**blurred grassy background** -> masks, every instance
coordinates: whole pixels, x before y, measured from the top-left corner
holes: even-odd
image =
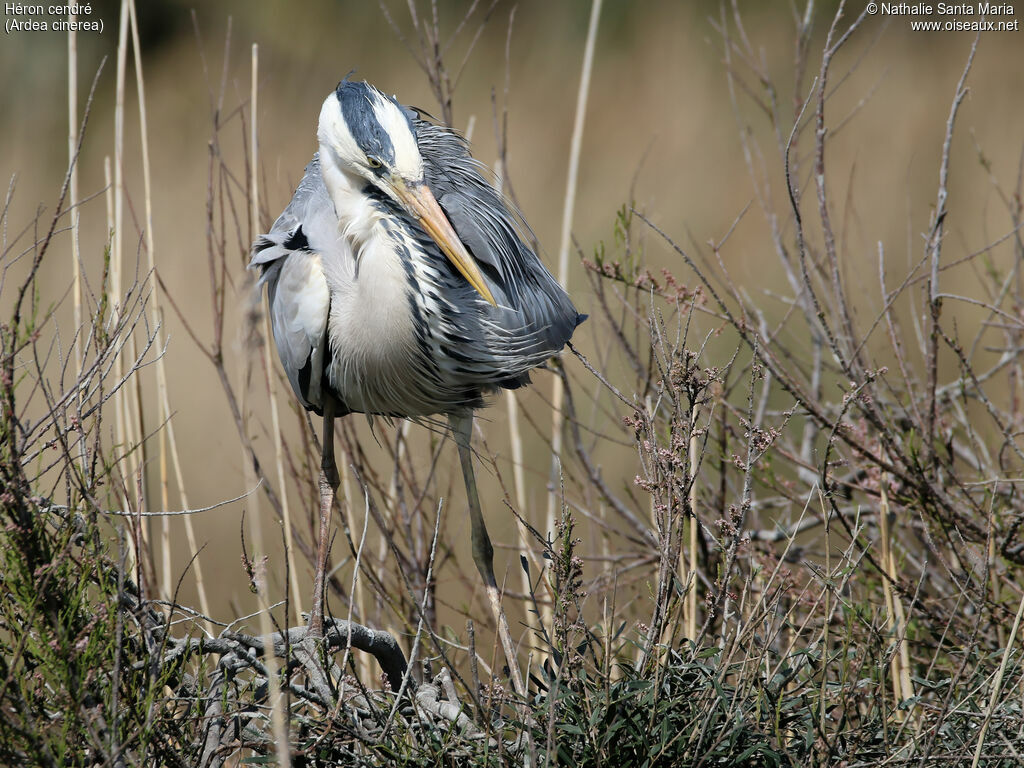
[[[212,322],[207,274],[205,213],[213,96],[226,72],[225,115],[248,103],[250,44],[260,44],[259,138],[264,177],[261,198],[271,221],[285,204],[315,146],[316,120],[322,99],[350,69],[405,102],[438,114],[425,77],[373,2],[218,2],[198,7],[193,25],[189,3],[166,0],[139,4],[150,127],[157,267],[173,298],[201,334],[209,335]],[[774,147],[770,124],[743,99],[737,116],[730,102],[720,37],[710,23],[720,17],[719,3],[606,0],[598,40],[573,231],[585,254],[611,236],[616,211],[631,198],[683,245],[720,241],[754,195],[737,132],[746,129],[765,147]],[[906,19],[875,17],[841,55],[836,72],[867,56],[848,81],[832,80],[831,125],[868,99],[832,143],[827,156],[842,257],[852,285],[864,287],[854,314],[868,323],[878,310],[877,244],[882,241],[892,264],[916,262],[934,203],[940,149],[953,92],[974,36],[970,33],[912,33]],[[567,160],[589,3],[528,3],[516,6],[508,67],[509,173],[522,209],[553,265],[558,243]],[[1008,230],[1006,212],[989,183],[988,168],[1008,186],[1016,179],[1024,138],[1024,47],[1020,31],[983,34],[953,146],[950,188],[951,223],[942,257],[947,263],[979,249]],[[5,37],[1,47],[0,172],[17,182],[9,221],[28,225],[40,203],[52,208],[67,165],[66,37],[54,32],[20,32]],[[215,373],[168,310],[170,396],[192,505],[209,504],[244,491],[237,436]],[[98,275],[107,235],[103,196],[103,158],[112,153],[117,2],[93,3],[93,17],[105,20],[104,34],[79,34],[81,100],[101,59],[106,56],[80,164],[83,205],[81,245],[87,275]],[[491,93],[501,95],[506,74],[505,47],[512,3],[499,2],[470,57],[454,97],[455,125],[464,130],[473,121],[474,154],[487,164],[496,159]],[[233,617],[232,600],[245,611],[256,605],[239,560],[239,503],[196,518],[216,616]],[[732,278],[753,293],[765,291],[764,311],[781,315],[786,307],[769,296],[784,289],[764,217],[754,207],[739,221],[724,259]],[[745,28],[768,71],[787,73],[794,57],[791,8],[785,3],[743,3]],[[136,94],[130,73],[126,116],[127,254],[135,254],[143,217]],[[527,429],[528,519],[541,526],[549,459],[542,435]],[[630,484],[637,472],[631,448],[599,455],[610,486]],[[242,252],[231,259],[238,291],[228,302],[235,340],[246,303]],[[544,405],[551,377],[538,375],[539,390],[525,397],[524,408],[544,431],[551,421]],[[501,543],[515,540],[510,518],[487,485],[493,537]],[[221,136],[222,150],[244,169],[243,128],[236,115]],[[677,258],[652,237],[647,252],[652,268],[669,267],[684,281],[691,280]],[[491,450],[504,451],[505,407],[489,409],[484,427]],[[53,257],[46,266],[55,302],[71,284],[66,264]],[[589,322],[575,339],[584,354],[599,360],[602,328]],[[469,2],[439,2],[442,29],[451,35]],[[462,59],[477,25],[470,22],[445,57],[453,71]],[[582,312],[589,310],[592,298],[577,264],[569,288]],[[457,482],[447,520],[456,531],[464,526],[464,497]],[[190,558],[175,520],[174,573],[180,573]],[[778,153],[754,160],[782,190]],[[389,11],[408,36],[413,36],[405,4],[392,0]],[[818,62],[827,26],[819,20],[809,60]],[[595,528],[581,527],[585,551],[598,552]],[[458,561],[469,564],[468,542],[455,538]],[[191,583],[185,579],[180,601],[195,604]],[[789,115],[795,91],[776,94]],[[496,564],[499,575],[507,568],[503,549]],[[271,565],[282,593],[284,572]],[[291,399],[281,397],[283,412],[291,414]],[[69,305],[61,327],[71,328]],[[807,92],[813,71],[799,88]]]

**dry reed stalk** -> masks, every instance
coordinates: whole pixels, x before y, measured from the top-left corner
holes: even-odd
[[[369,495],[364,498],[364,519],[359,541],[355,551],[350,589],[350,596],[347,619],[353,622],[353,611],[358,612],[359,623],[370,625],[369,617],[366,611],[366,604],[364,580],[360,576],[361,571],[366,567],[362,560],[367,542],[370,515],[369,504]],[[340,467],[340,476],[339,490],[342,494],[339,509],[343,510],[349,531],[354,530],[354,517],[353,508],[349,501],[352,497],[349,482],[349,465],[347,461],[342,461]],[[376,660],[369,653],[360,653],[353,656],[359,679],[365,681],[373,680],[377,672]]]
[[[112,237],[110,258],[111,326],[115,326],[120,315],[122,298],[121,265],[122,189],[123,185],[121,155],[123,143],[124,90],[123,86],[127,44],[127,0],[122,0],[119,40],[117,52],[117,66],[114,121],[114,174],[112,195],[107,198],[108,206],[112,204],[112,209],[108,208],[108,231]],[[116,439],[123,452],[127,442],[123,391],[119,390],[113,397],[115,415]],[[121,356],[117,355],[114,360],[114,375],[116,381],[120,381],[123,374]],[[129,571],[138,560],[133,536],[128,538],[131,542],[129,557]],[[126,494],[121,490],[123,508],[127,511],[130,507]],[[107,183],[111,190],[111,181],[108,174]]]
[[[527,499],[522,441],[519,419],[518,399],[514,390],[506,390],[506,400],[509,429],[509,438],[513,476],[513,485],[516,506],[521,515],[525,515]],[[530,533],[519,516],[515,517],[522,552],[536,573],[541,573],[541,567],[533,550]],[[532,593],[531,574],[521,567],[516,569],[520,574],[521,585],[524,596]],[[531,613],[528,609],[526,615],[526,625],[532,629]]]
[[[894,595],[894,604],[899,635],[898,639],[899,645],[900,673],[901,689],[904,701],[914,699],[917,695],[911,679],[911,666],[909,656],[909,647],[906,635],[907,631],[907,622],[904,608],[900,599]],[[895,572],[895,561],[893,560],[891,564]]]
[[[263,354],[263,367],[265,372],[271,415],[271,425],[278,485],[280,492],[285,541],[286,557],[292,603],[296,620],[301,623],[302,597],[294,555],[292,523],[284,467],[284,453],[281,435],[280,418],[277,400],[276,381],[272,374],[273,364],[269,343],[262,346]],[[272,338],[268,315],[263,315],[263,339]]]
[[[262,362],[265,375],[270,409],[272,438],[275,454],[275,465],[280,495],[285,542],[285,553],[292,605],[297,623],[302,623],[302,595],[294,555],[294,547],[291,514],[284,467],[284,455],[275,378],[273,374],[273,359],[268,342],[262,345]],[[252,73],[250,142],[251,160],[250,195],[252,231],[252,241],[256,240],[261,233],[258,181],[258,87],[255,61],[258,53],[254,44],[254,68]],[[268,341],[272,336],[268,313],[263,313],[263,338]]]
[[[685,637],[694,642],[697,636],[697,593],[698,543],[697,492],[696,474],[698,461],[698,443],[697,436],[691,432],[689,444],[689,472],[691,480],[690,495],[690,505],[691,515],[688,523],[688,541],[689,567],[682,584],[688,585],[685,601]],[[691,424],[696,425],[697,409],[694,405]],[[683,554],[680,554],[680,563],[683,563]]]
[[[71,242],[75,341],[74,346],[74,361],[76,374],[80,379],[82,368],[82,358],[81,339],[82,323],[81,258],[79,244],[79,235],[80,213],[78,209],[78,164],[76,155],[78,143],[77,54],[77,33],[69,23],[68,40],[68,153],[70,170],[69,189],[69,199],[71,222]],[[76,15],[69,10],[68,18],[69,22],[74,22]]]
[[[406,455],[407,448],[406,444],[410,423],[407,419],[402,419],[395,424],[395,434],[393,472],[387,486],[387,491],[383,494],[386,501],[384,509],[388,516],[384,518],[394,533],[405,529],[405,522],[400,518],[399,508],[398,489],[400,481],[401,464]],[[380,549],[378,562],[387,563],[393,560],[391,533],[384,529],[378,528]],[[358,654],[362,662],[359,668],[364,674],[368,673],[369,677],[362,678],[372,680],[375,674],[373,665],[367,654]],[[395,637],[404,630],[394,624],[390,614],[385,620],[384,630]],[[407,540],[410,552],[415,551],[412,533],[410,529]],[[360,542],[360,559],[355,565],[360,567],[362,549],[365,543]],[[424,587],[424,596],[429,588],[428,582]],[[349,513],[352,509],[351,505],[345,505]]]
[[[910,673],[909,652],[905,639],[906,625],[905,613],[901,602],[892,587],[898,576],[891,544],[891,530],[888,519],[889,515],[889,503],[887,491],[887,475],[882,473],[880,483],[880,493],[879,512],[882,547],[882,561],[888,577],[882,580],[884,596],[887,609],[887,628],[894,642],[898,644],[899,653],[894,654],[890,663],[891,669],[893,693],[895,698],[895,719],[901,723],[905,718],[905,711],[898,709],[901,702],[911,698],[915,695]]]
[[[108,236],[112,236],[114,229],[114,206],[112,165],[110,155],[104,156],[104,179],[105,185],[104,189],[105,207],[107,218],[107,232]]]
[[[286,702],[281,690],[279,678],[279,663],[274,650],[274,642],[268,642],[263,660],[267,675],[272,730],[277,748],[278,765],[282,768],[290,768],[290,743],[285,712]],[[271,604],[269,597],[270,581],[265,559],[262,566],[264,570],[262,582],[256,581],[259,609],[259,620],[261,636],[268,638],[272,637],[275,630],[270,614]],[[255,553],[266,553],[261,519],[258,513],[249,514],[250,527]],[[258,554],[257,559],[263,559],[266,555]],[[257,561],[255,567],[260,570],[261,566]],[[255,499],[258,494],[251,494],[251,498]],[[246,474],[253,474],[250,469]]]
[[[573,214],[577,191],[579,162],[596,38],[602,0],[593,0],[582,66],[570,151],[559,254],[558,281],[563,288],[567,288]],[[552,459],[545,528],[548,533],[555,530],[556,512],[558,508],[558,480],[561,470],[564,386],[560,377],[555,375],[553,383],[552,400],[552,433],[551,437]],[[551,609],[542,607],[542,620],[546,625],[551,623]]]
[[[516,508],[521,515],[525,515],[527,498],[521,432],[520,428],[518,402],[515,390],[505,390],[505,396],[509,429],[509,438]],[[534,572],[538,574],[542,573],[542,567],[534,553],[530,533],[520,516],[516,515],[515,520],[523,555],[527,558]],[[532,592],[531,574],[523,567],[515,568],[519,573],[521,588],[525,601]],[[499,194],[504,194],[505,180],[505,165],[500,154],[495,164],[495,175]],[[524,613],[526,628],[531,632],[536,629],[536,621],[528,608]],[[550,596],[550,586],[542,579],[541,582]]]
[[[267,673],[272,730],[277,748],[278,765],[282,768],[290,768],[290,747],[285,710],[285,701],[282,695],[278,673],[279,666],[272,643],[268,643],[264,661]],[[261,518],[258,508],[258,494],[252,494],[249,518],[257,562],[256,566],[259,570],[259,560],[263,558],[264,570],[262,584],[256,579],[258,593],[260,630],[263,637],[271,637],[275,631],[270,613],[272,604],[269,598],[270,582]],[[257,133],[257,94],[259,54],[258,44],[253,43],[251,51],[251,172],[252,226],[255,231],[259,228],[258,204],[257,155],[256,139]],[[246,405],[251,358],[247,349],[244,354],[243,379],[241,390],[242,402],[242,418],[247,430],[249,414]],[[256,487],[255,471],[247,456],[243,454],[246,482],[250,488]],[[281,496],[286,497],[285,487],[282,483]],[[253,239],[260,233],[253,231]],[[290,547],[285,557],[290,557]]]
[[[829,636],[833,606],[832,601],[832,586],[834,575],[832,566],[831,529],[829,522],[828,510],[820,486],[818,486],[818,496],[822,517],[825,522],[823,531],[825,560],[825,573],[824,608],[822,625],[821,658],[821,684],[819,690],[819,702],[818,711],[820,728],[827,728],[828,720],[826,701],[826,694],[828,682],[829,658]],[[796,682],[794,678],[787,686],[787,690],[792,690]]]
[[[189,551],[193,557],[192,566],[195,571],[195,582],[201,611],[207,618],[212,616],[199,556],[199,547],[191,515],[184,515],[183,520]],[[175,474],[175,479],[179,492],[179,498],[183,509],[191,509],[186,491],[182,468],[175,435],[173,420],[168,419],[164,426],[168,434],[168,443]],[[162,407],[165,413],[170,413],[170,407],[165,379],[162,386]],[[216,633],[212,622],[205,622],[206,627],[211,636]]]
[[[360,621],[365,623],[366,619],[362,614],[362,596],[363,588],[359,577],[362,566],[362,557],[366,543],[366,539],[369,528],[370,511],[369,506],[369,495],[364,499],[364,520],[358,544],[355,549],[352,576],[348,593],[353,597],[348,602],[347,620],[351,628],[354,619],[353,610],[360,610]],[[351,654],[352,648],[350,630],[343,658],[339,668],[344,670],[351,659],[357,670],[359,679],[365,681],[373,680],[376,673],[375,659],[368,653]],[[346,514],[352,511],[346,503]],[[353,529],[350,520],[349,531]]]
[[[349,617],[351,621],[353,605],[358,614],[360,623],[372,625],[368,612],[366,595],[367,589],[359,573],[367,568],[363,560],[363,554],[366,548],[370,514],[368,497],[364,497],[365,508],[363,528],[356,554],[353,570],[350,591],[351,598],[349,602]],[[350,482],[351,478],[349,461],[340,461],[339,506],[348,521],[349,530],[353,530],[353,507],[349,500],[354,498]],[[370,654],[361,653],[354,656],[360,680],[373,680],[377,672],[376,662]]]
[[[138,33],[136,9],[134,0],[128,0],[129,19],[133,50],[139,110],[145,205],[145,229],[149,274],[155,276],[155,241],[153,219],[151,173],[148,139],[148,126],[140,41]],[[171,569],[170,518],[165,515],[161,520],[162,577],[160,586],[166,599],[172,599],[174,589]],[[158,430],[158,458],[162,510],[170,509],[168,486],[167,455],[167,435],[165,427]],[[170,414],[166,389],[166,373],[163,355],[158,355],[155,362],[157,375],[159,420],[160,424],[169,424]],[[157,348],[162,348],[164,335],[162,331],[158,281],[153,280],[153,293],[149,305],[151,313],[151,325],[156,335]],[[200,599],[205,614],[209,615],[207,605],[200,585]],[[201,585],[201,574],[197,557],[195,564]]]
[[[238,400],[240,427],[243,438],[240,448],[243,477],[243,483],[246,488],[254,488],[259,481],[257,477],[245,444],[249,436],[250,411],[249,400],[249,383],[252,365],[251,356],[243,345],[242,358],[242,363],[239,369]],[[260,494],[252,494],[249,498],[246,513],[250,520],[250,528],[256,524],[251,521],[259,519],[260,511]],[[266,553],[257,542],[255,558],[262,558]]]
[[[279,664],[272,642],[267,642],[263,661],[267,675],[272,730],[277,748],[278,765],[282,768],[288,768],[290,764],[290,743],[285,712],[286,703],[282,693],[279,678]],[[253,583],[257,586],[260,632],[263,637],[272,637],[275,630],[271,615],[272,606],[269,597],[270,583],[261,517],[255,509],[249,516],[250,527],[256,559],[255,568],[257,573],[262,570],[262,579],[257,576]],[[257,47],[254,43],[254,67]],[[245,474],[252,475],[253,471],[249,469]],[[252,494],[250,498],[255,499],[258,494]]]
[[[505,390],[505,396],[509,429],[509,438],[513,478],[514,499],[519,515],[514,515],[521,548],[521,555],[526,557],[534,573],[540,576],[544,569],[533,549],[535,542],[521,516],[525,516],[527,499],[518,400],[515,390]],[[507,104],[510,85],[510,59],[512,28],[515,12],[514,6],[510,13],[508,34],[506,38],[505,55],[506,64],[505,71],[504,99],[501,123],[495,113],[495,125],[498,144],[494,168],[495,178],[499,194],[504,196],[507,184],[505,159],[507,150]],[[524,625],[529,634],[539,635],[537,623],[540,618],[529,609],[528,598],[534,593],[530,570],[512,567],[519,572],[521,588],[526,606],[524,613]],[[540,579],[540,583],[551,598],[552,589],[545,579]],[[475,116],[471,116],[467,130],[467,141],[475,124]]]
[[[168,450],[175,470],[175,479],[183,509],[190,509],[172,419],[164,358],[161,354],[155,361],[160,429],[159,434],[159,460],[161,509],[169,510]],[[153,222],[152,193],[152,179],[148,138],[148,115],[135,1],[129,0],[129,18],[133,49],[139,107],[141,152],[142,152],[146,223],[146,242],[149,272],[155,276],[155,232]],[[185,515],[183,520],[195,575],[195,582],[201,610],[205,617],[211,615],[192,517]],[[171,569],[171,549],[170,518],[161,518],[162,577],[164,593],[170,600],[174,582]],[[159,281],[154,280],[150,304],[152,328],[156,334],[156,348],[163,348],[165,336],[162,327],[163,315]],[[206,629],[212,635],[215,631],[211,622],[205,622]]]
[[[108,211],[111,236],[110,291],[112,295],[111,323],[114,327],[119,322],[122,311],[121,303],[124,298],[122,272],[123,267],[122,236],[124,187],[123,170],[124,130],[124,86],[127,62],[128,6],[127,0],[122,0],[119,21],[114,121],[114,150],[112,198],[108,198],[108,203],[112,203],[112,213]],[[121,386],[114,395],[115,434],[121,456],[118,466],[121,477],[125,480],[118,488],[123,508],[126,512],[132,508],[127,489],[135,475],[128,449],[132,442],[132,430],[128,399],[130,388]],[[145,538],[147,526],[140,521],[138,536],[130,536],[129,570],[134,570],[143,564],[143,552],[147,549]],[[121,381],[124,373],[122,351],[114,359],[115,380]]]
[[[390,533],[383,527],[378,525],[377,549],[374,554],[376,563],[384,565],[390,561],[391,555],[388,541]],[[376,612],[376,620],[390,622],[390,613],[385,614],[384,607],[387,601],[385,595],[379,590],[375,590],[373,594]],[[355,475],[357,483],[362,486],[361,490],[366,493],[368,487],[357,471]],[[393,628],[389,623],[384,625],[385,631],[391,632]],[[347,455],[348,460],[352,460],[352,455]]]
[[[387,509],[391,510],[393,514],[397,512],[399,503],[398,490],[400,483],[401,464],[406,454],[406,444],[409,424],[408,420],[403,419],[397,423],[395,431],[395,443],[393,469],[386,496],[387,502]]]
[[[119,22],[115,95],[114,136],[114,215],[112,252],[110,273],[113,310],[112,321],[120,321],[124,287],[123,275],[124,139],[125,89],[129,24],[129,0],[122,0]],[[133,381],[120,388],[115,394],[116,437],[123,457],[119,464],[119,470],[126,483],[121,493],[125,511],[132,508],[126,488],[137,482],[142,490],[137,505],[139,513],[145,510],[145,483],[142,476],[142,469],[145,465],[142,442],[143,424],[141,409],[140,377],[135,376]],[[132,536],[132,556],[137,567],[148,567],[153,564],[148,519],[136,519],[138,544]],[[122,355],[126,353],[132,361],[137,358],[134,334],[128,331],[120,354],[116,355],[114,373],[118,381],[123,375]]]
[[[353,497],[350,482],[350,471],[348,461],[342,461],[340,468],[340,480],[339,489],[342,493],[340,507],[345,510],[346,515],[350,515],[352,507],[350,501]],[[359,590],[352,593],[362,623],[369,623],[369,618],[366,612],[365,589],[362,585],[362,580],[358,581]],[[361,542],[360,547],[361,552],[365,542]]]
[[[239,371],[240,380],[238,388],[239,396],[239,408],[243,438],[241,452],[245,488],[255,488],[259,480],[255,473],[255,469],[244,444],[249,438],[250,409],[249,404],[249,384],[251,377],[252,360],[249,348],[243,342],[242,349],[242,364]],[[251,88],[252,120],[255,121],[257,71],[258,67],[258,45],[253,43],[251,54]],[[250,519],[250,526],[254,528],[259,525],[259,494],[253,494],[250,498],[247,512]],[[267,552],[257,543],[256,558],[263,557]],[[253,180],[249,183],[255,187],[255,169],[249,169]],[[251,228],[257,228],[254,221]]]

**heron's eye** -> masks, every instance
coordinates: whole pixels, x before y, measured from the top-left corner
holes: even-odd
[[[368,166],[372,169],[378,169],[382,167],[381,161],[377,158],[373,156],[367,156],[367,162]]]

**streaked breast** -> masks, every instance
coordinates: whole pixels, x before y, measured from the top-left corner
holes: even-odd
[[[383,226],[377,225],[360,247],[356,260],[340,264],[325,263],[324,268],[332,295],[329,332],[331,357],[327,370],[328,381],[350,410],[373,413],[423,415],[436,412],[436,403],[423,396],[421,376],[424,363],[411,304],[409,277],[402,255],[402,244],[390,236]]]

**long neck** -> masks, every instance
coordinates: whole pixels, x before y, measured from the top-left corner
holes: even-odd
[[[371,198],[362,191],[368,183],[361,177],[348,173],[337,166],[333,160],[331,152],[321,147],[321,170],[325,185],[335,207],[341,234],[353,241],[357,248],[368,240],[381,215]]]

